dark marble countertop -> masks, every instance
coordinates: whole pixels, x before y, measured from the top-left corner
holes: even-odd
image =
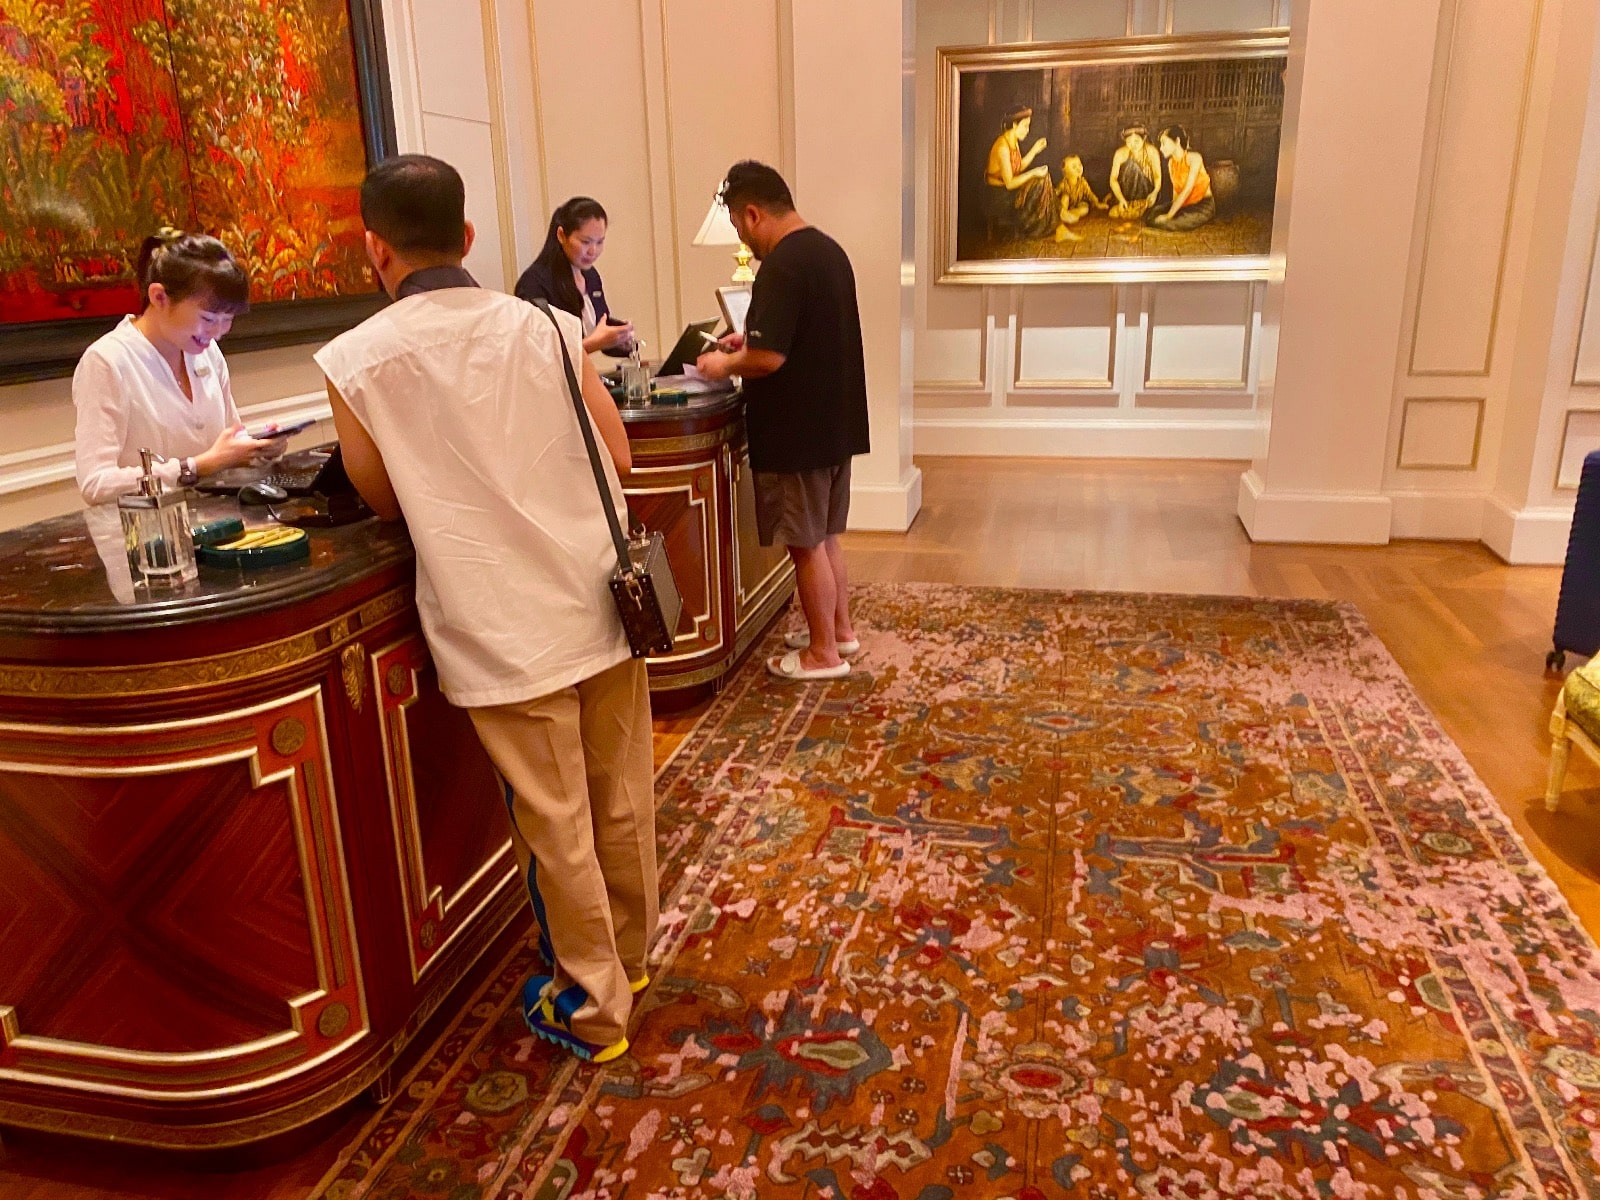
[[[382,570],[412,562],[413,550],[403,524],[370,519],[337,528],[310,528],[311,558],[296,563],[254,570],[201,566],[198,579],[180,585],[134,586],[126,559],[118,510],[111,504],[0,533],[0,634],[125,632],[264,613],[332,592]],[[665,423],[713,420],[742,404],[740,392],[723,391],[688,397],[685,403],[657,404],[620,409],[624,420],[642,438],[658,434]],[[243,509],[231,498],[198,496],[191,503],[191,522],[241,514],[249,525],[267,521],[264,509]]]
[[[254,570],[200,566],[199,579],[178,585],[134,586],[123,547],[120,517],[114,504],[0,533],[0,634],[124,632],[259,614],[329,593],[390,567],[410,563],[414,554],[403,524],[379,522],[375,517],[337,528],[306,530],[311,540],[311,558],[296,563]],[[249,525],[265,521],[264,510],[241,510],[234,500],[202,498],[190,507],[194,522],[229,515],[243,515]]]

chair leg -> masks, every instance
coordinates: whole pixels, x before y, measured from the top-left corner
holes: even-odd
[[[1567,767],[1570,743],[1563,730],[1554,737],[1552,745],[1551,756],[1545,801],[1546,811],[1555,812],[1558,807]]]

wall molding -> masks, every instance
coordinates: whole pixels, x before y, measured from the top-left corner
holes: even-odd
[[[1400,431],[1396,450],[1395,469],[1399,471],[1437,471],[1470,472],[1477,470],[1481,454],[1488,399],[1481,396],[1408,396],[1403,399]],[[1406,461],[1406,438],[1413,407],[1428,404],[1475,405],[1476,411],[1472,449],[1469,461],[1461,463]]]
[[[1252,413],[1224,418],[1168,420],[1107,416],[1072,420],[1029,418],[931,416],[919,412],[914,427],[914,444],[918,455],[937,456],[1103,458],[1110,457],[1243,461],[1250,459],[1258,445],[1263,422]]]

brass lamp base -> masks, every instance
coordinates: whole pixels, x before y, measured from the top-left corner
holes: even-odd
[[[755,273],[752,267],[753,252],[741,242],[734,256],[736,261],[736,269],[732,277],[732,282],[737,284],[754,282]]]

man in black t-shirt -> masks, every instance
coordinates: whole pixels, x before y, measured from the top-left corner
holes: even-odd
[[[761,544],[783,544],[795,563],[801,604],[808,628],[785,638],[791,652],[768,661],[769,672],[787,679],[831,679],[849,674],[847,658],[860,650],[849,612],[845,563],[837,535],[844,531],[848,512],[851,457],[870,450],[864,356],[853,269],[842,247],[799,217],[788,186],[774,169],[756,162],[740,162],[731,169],[720,193],[739,236],[763,263],[754,285],[745,334],[726,337],[721,349],[700,357],[697,368],[710,380],[741,376],[746,403],[746,424]]]

